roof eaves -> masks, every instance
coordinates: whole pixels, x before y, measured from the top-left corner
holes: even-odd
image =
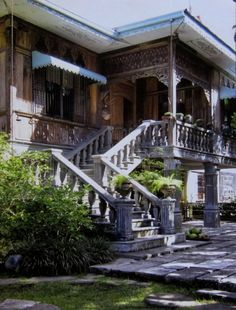
[[[220,38],[215,34],[207,27],[203,24],[197,19],[189,13],[187,9],[184,12],[184,13],[186,17],[185,19],[186,23],[190,24],[194,24],[206,33],[209,37],[210,38],[214,40],[215,44],[216,45],[220,44],[224,49],[228,50],[228,52],[233,53],[236,57],[236,53],[234,49],[232,48],[227,44]]]
[[[108,30],[94,24],[72,12],[69,11],[54,4],[49,1],[45,0],[27,0],[29,4],[30,4],[39,8],[47,12],[48,13],[58,17],[70,23],[83,28],[84,29],[106,40],[112,41],[116,41],[119,40],[116,35],[116,34],[117,33],[112,30]]]
[[[184,16],[184,11],[179,11],[170,14],[166,14],[161,16],[141,21],[114,28],[115,33],[116,32],[117,36],[121,38],[125,38],[132,35],[136,33],[140,33],[148,31],[151,29],[157,29],[162,28],[162,27],[172,23],[172,24],[181,22],[184,20],[185,14]]]

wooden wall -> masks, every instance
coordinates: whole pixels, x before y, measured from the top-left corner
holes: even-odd
[[[0,23],[0,74],[1,78],[0,87],[0,128],[4,117],[4,121],[6,118],[6,109],[8,109],[8,115],[11,115],[11,122],[9,116],[9,124],[13,124],[11,129],[8,125],[8,130],[12,135],[12,139],[26,144],[32,142],[63,146],[73,146],[83,139],[90,130],[94,130],[94,127],[99,127],[100,123],[98,112],[99,96],[99,87],[95,85],[90,86],[88,97],[89,101],[86,106],[86,118],[85,123],[81,124],[77,122],[73,122],[50,118],[42,114],[33,102],[32,87],[32,51],[35,50],[55,56],[93,71],[98,71],[98,60],[96,54],[84,48],[64,39],[17,18],[14,18],[14,79],[13,86],[10,92],[10,87],[11,81],[9,75],[11,72],[11,34],[10,30],[6,31],[10,26],[10,17],[5,17],[2,23]],[[12,93],[12,105],[10,101],[10,93]],[[78,112],[79,106],[74,109]]]

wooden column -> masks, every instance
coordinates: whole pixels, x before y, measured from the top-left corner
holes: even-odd
[[[176,113],[176,99],[177,95],[176,88],[177,83],[176,78],[176,43],[172,36],[171,35],[169,42],[169,67],[168,88],[168,111],[172,113],[175,117]],[[171,131],[168,136],[169,140],[169,145],[175,145],[176,143],[176,127],[175,122]]]

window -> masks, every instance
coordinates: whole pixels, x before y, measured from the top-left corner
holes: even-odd
[[[33,88],[33,94],[35,106],[35,112],[40,113],[55,118],[84,123],[85,121],[85,108],[87,100],[87,94],[88,86],[87,79],[81,76],[76,75],[58,68],[52,67],[34,69]]]

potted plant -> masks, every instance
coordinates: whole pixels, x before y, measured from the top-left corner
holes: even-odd
[[[204,125],[204,123],[203,119],[197,119],[195,123],[196,127],[203,127]]]
[[[179,121],[183,122],[184,120],[184,114],[182,113],[176,113],[176,119]]]
[[[173,197],[176,191],[177,190],[181,191],[183,182],[181,180],[175,179],[173,174],[169,176],[161,176],[157,179],[153,181],[150,187],[152,192],[155,193],[159,192],[159,191],[163,193],[164,197],[165,198],[169,197]]]
[[[162,115],[162,120],[169,120],[167,121],[172,120],[174,119],[173,113],[169,112],[165,112],[163,116]]]
[[[188,114],[184,116],[184,121],[187,123],[192,124],[192,115]]]
[[[123,198],[124,198],[131,192],[132,186],[130,182],[129,177],[125,176],[126,175],[116,174],[112,179],[112,184],[114,187],[115,191],[119,193],[122,197]]]

